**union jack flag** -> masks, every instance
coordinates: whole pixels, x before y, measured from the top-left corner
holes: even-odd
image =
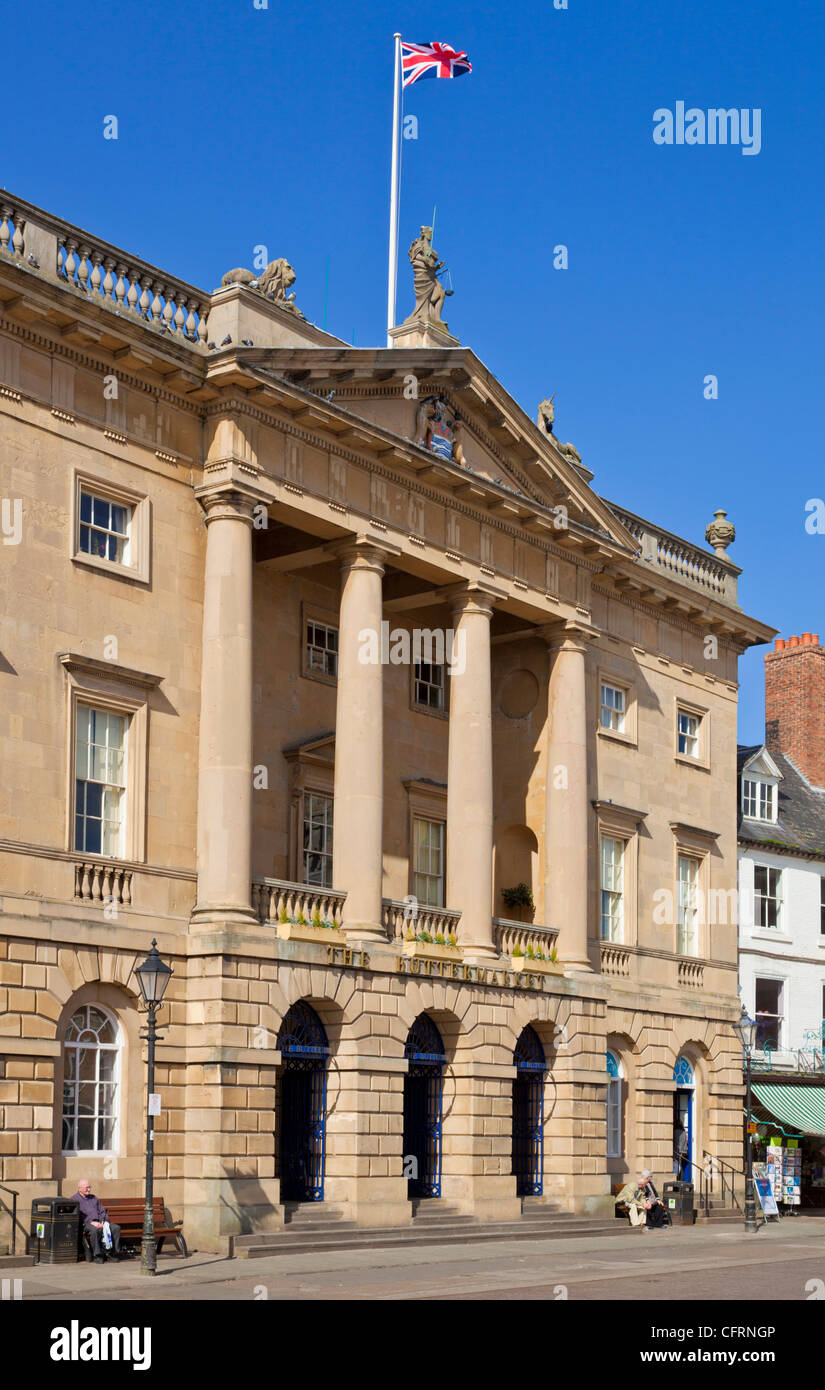
[[[447,44],[435,42],[428,44],[412,44],[401,41],[403,81],[404,87],[424,78],[455,78],[472,71],[472,66],[467,57],[466,53],[455,50]]]

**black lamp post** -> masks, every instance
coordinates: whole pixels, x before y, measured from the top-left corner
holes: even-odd
[[[755,1019],[750,1018],[743,1003],[740,1019],[734,1027],[742,1045],[746,1074],[746,1179],[745,1202],[745,1230],[751,1232],[756,1232],[759,1228],[756,1218],[756,1208],[754,1190],[752,1144],[750,1130],[751,1096],[751,1065],[752,1051],[755,1045],[758,1024]]]
[[[156,1011],[161,1005],[173,970],[159,956],[154,938],[151,949],[145,961],[134,971],[138,979],[142,997],[148,1011],[148,1029],[140,1035],[148,1040],[148,1098],[154,1094],[155,1043],[157,1038],[156,1025]],[[156,1243],[154,1235],[153,1206],[153,1166],[154,1118],[151,1112],[151,1100],[147,1099],[147,1138],[144,1217],[141,1248],[141,1275],[156,1275]]]

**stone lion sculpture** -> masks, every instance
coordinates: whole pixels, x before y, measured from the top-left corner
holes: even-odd
[[[296,274],[293,268],[285,258],[279,258],[270,262],[259,277],[245,268],[234,268],[223,275],[221,283],[222,287],[234,284],[243,284],[278,303],[282,307],[300,313],[294,301],[294,295],[287,295],[287,291],[295,282]]]

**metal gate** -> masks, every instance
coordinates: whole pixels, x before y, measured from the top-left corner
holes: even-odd
[[[279,1086],[280,1100],[280,1172],[282,1200],[300,1202],[323,1201],[327,1060],[329,1049],[326,1033],[318,1016],[309,1005],[301,1001],[292,1006],[284,1018],[277,1038],[277,1049],[282,1053],[283,1065]]]
[[[421,1014],[412,1025],[405,1048],[409,1068],[404,1083],[404,1123],[403,1146],[405,1169],[408,1174],[408,1194],[410,1198],[439,1198],[441,1194],[442,1116],[443,1069],[446,1059],[443,1043],[437,1028],[427,1014]]]
[[[543,1107],[544,1079],[547,1068],[543,1047],[534,1029],[528,1025],[522,1031],[514,1051],[514,1061],[517,1071],[513,1086],[512,1172],[516,1176],[518,1196],[541,1196],[543,1192],[543,1166],[544,1152]]]

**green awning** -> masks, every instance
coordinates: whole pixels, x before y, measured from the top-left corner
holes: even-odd
[[[772,1115],[808,1135],[825,1136],[825,1086],[800,1086],[789,1084],[761,1083],[753,1086],[753,1093]]]

